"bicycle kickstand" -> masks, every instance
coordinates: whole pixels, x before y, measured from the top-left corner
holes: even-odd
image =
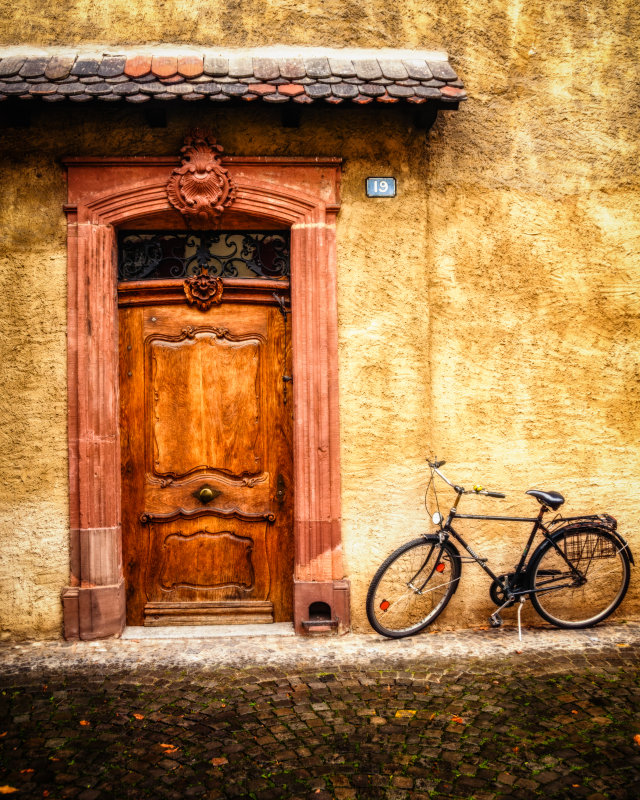
[[[518,620],[518,627],[519,641],[522,641],[521,628],[521,614],[523,606],[527,598],[523,595],[519,597],[518,614],[517,613]]]
[[[489,618],[489,622],[491,626],[495,628],[499,627],[504,623],[499,611],[513,603],[513,599],[509,599],[499,607]]]

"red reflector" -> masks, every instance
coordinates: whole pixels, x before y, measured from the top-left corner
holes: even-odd
[[[390,604],[390,602],[386,600],[385,600],[380,603],[380,609],[384,611],[385,611],[389,608]]]
[[[437,572],[442,573],[445,569],[445,564],[441,562],[437,565],[436,570]]]

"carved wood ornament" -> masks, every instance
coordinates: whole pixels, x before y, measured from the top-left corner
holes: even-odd
[[[206,311],[214,304],[220,304],[222,300],[223,288],[222,282],[218,277],[209,276],[207,267],[203,266],[199,275],[190,277],[185,280],[183,286],[187,301],[191,305],[195,305],[202,311]]]
[[[167,185],[167,194],[169,202],[183,215],[187,224],[195,221],[205,225],[214,222],[235,199],[235,187],[227,169],[222,166],[221,161],[222,148],[208,132],[196,128],[185,137],[185,145],[181,148],[182,165],[174,169]]]

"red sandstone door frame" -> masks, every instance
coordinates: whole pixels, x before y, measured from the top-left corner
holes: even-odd
[[[65,638],[93,639],[121,633],[125,623],[125,597],[122,561],[118,392],[118,325],[115,232],[117,227],[142,218],[174,213],[167,196],[167,182],[179,159],[134,157],[130,158],[70,158],[65,161],[68,174],[68,341],[70,520],[71,584],[63,589]],[[341,159],[328,158],[225,157],[222,162],[237,187],[232,211],[269,219],[291,229],[292,317],[295,506],[294,511],[295,568],[294,573],[294,619],[296,631],[302,634],[311,603],[325,603],[341,631],[349,627],[349,587],[343,576],[341,545],[335,222],[340,200]]]

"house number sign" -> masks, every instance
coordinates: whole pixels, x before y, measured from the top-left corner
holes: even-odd
[[[396,197],[396,180],[392,177],[370,177],[366,179],[366,195],[369,197]]]

